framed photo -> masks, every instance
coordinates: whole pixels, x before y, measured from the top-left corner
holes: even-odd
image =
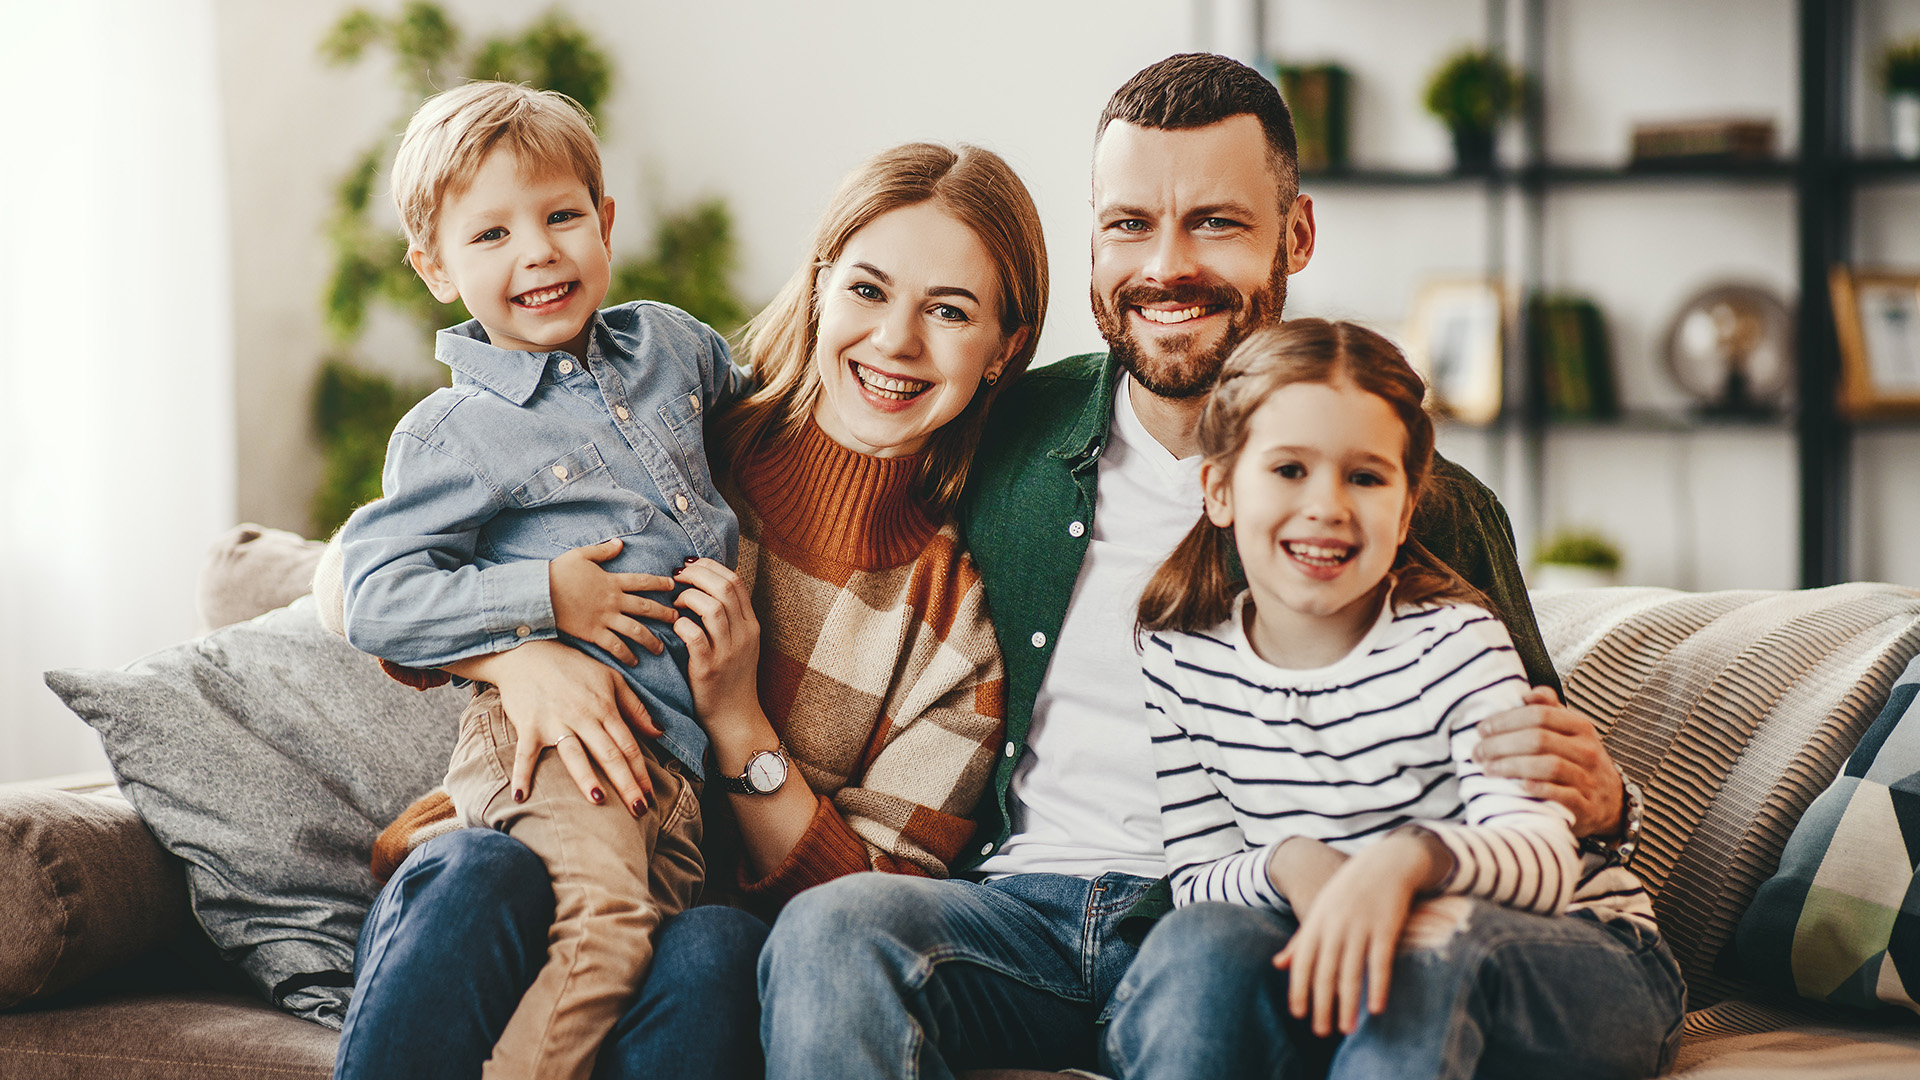
[[[1842,363],[1842,377],[1839,403],[1842,413],[1853,418],[1920,416],[1920,274],[1902,274],[1835,266],[1830,273],[1830,286]]]
[[[1428,383],[1433,411],[1440,416],[1472,424],[1488,424],[1501,412],[1503,372],[1503,338],[1507,321],[1506,291],[1500,282],[1489,279],[1440,280],[1421,287],[1407,329],[1408,360]]]

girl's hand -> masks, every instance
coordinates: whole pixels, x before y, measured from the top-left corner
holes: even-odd
[[[695,705],[703,721],[710,725],[755,716],[759,711],[757,684],[759,626],[745,588],[733,571],[713,560],[703,558],[687,564],[675,577],[688,587],[675,599],[674,606],[698,616],[698,620],[683,615],[672,625],[688,648],[690,681]]]
[[[622,663],[631,666],[638,660],[625,639],[630,639],[656,656],[665,650],[656,635],[637,619],[650,617],[671,625],[677,614],[666,605],[636,593],[669,591],[673,581],[661,575],[607,572],[599,565],[619,554],[624,542],[616,538],[569,551],[549,563],[550,596],[558,630],[604,649]]]
[[[553,746],[583,795],[594,803],[606,802],[605,783],[636,818],[652,803],[653,792],[634,731],[657,739],[663,734],[623,678],[605,664],[557,641],[530,641],[505,652],[456,662],[446,668],[464,677],[491,683],[499,689],[503,708],[516,733],[517,745],[510,783],[517,802],[531,790],[534,767],[541,749]]]
[[[1274,958],[1275,967],[1290,970],[1289,1005],[1293,1017],[1310,1020],[1316,1036],[1332,1035],[1336,1020],[1340,1034],[1351,1034],[1357,1026],[1363,983],[1368,1013],[1377,1014],[1385,1008],[1396,947],[1414,897],[1444,876],[1449,857],[1438,841],[1418,830],[1406,830],[1389,835],[1346,861],[1322,887],[1289,944]]]

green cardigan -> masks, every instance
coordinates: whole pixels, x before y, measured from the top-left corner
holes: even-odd
[[[1118,366],[1104,352],[1079,356],[1029,372],[996,401],[958,513],[965,541],[985,581],[988,603],[1007,672],[1006,739],[991,785],[975,808],[975,840],[955,871],[970,869],[1002,846],[1011,832],[1007,804],[1010,782],[1025,747],[1037,693],[1054,648],[1091,535],[1098,465],[1109,436]],[[1535,622],[1517,560],[1510,522],[1494,495],[1461,467],[1436,458],[1436,475],[1452,482],[1440,484],[1415,517],[1411,533],[1486,595],[1505,622],[1533,684],[1560,687]]]

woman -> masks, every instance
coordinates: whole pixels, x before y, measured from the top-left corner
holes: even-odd
[[[758,1070],[758,1008],[753,967],[772,912],[802,888],[865,869],[942,877],[972,832],[966,815],[989,777],[1004,715],[1001,667],[979,580],[950,518],[997,387],[1018,376],[1031,360],[1047,302],[1047,261],[1038,215],[1024,186],[996,154],[913,143],[870,158],[844,181],[815,233],[810,259],[749,329],[747,349],[760,388],[721,417],[713,434],[727,465],[721,486],[742,520],[739,569],[704,563],[682,570],[680,606],[700,618],[675,624],[692,654],[707,654],[693,689],[714,750],[706,791],[707,897],[726,896],[744,906],[692,908],[661,929],[649,981],[601,1051],[596,1076],[750,1076]],[[504,834],[468,829],[427,840],[408,856],[369,914],[356,961],[356,990],[335,1075],[473,1076],[543,958],[553,899],[539,858]],[[507,687],[544,708],[610,710],[616,701],[612,669],[558,642],[538,642],[452,666],[457,674]]]

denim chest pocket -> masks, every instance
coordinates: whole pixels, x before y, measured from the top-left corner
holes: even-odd
[[[705,450],[703,422],[706,410],[696,387],[691,387],[685,391],[668,398],[657,410],[662,425],[670,436],[671,448],[675,461],[682,473],[702,496],[713,487]]]
[[[596,445],[590,442],[542,466],[511,492],[514,503],[537,519],[547,538],[561,549],[568,550],[643,531],[653,515],[654,508],[644,497],[617,484]]]

